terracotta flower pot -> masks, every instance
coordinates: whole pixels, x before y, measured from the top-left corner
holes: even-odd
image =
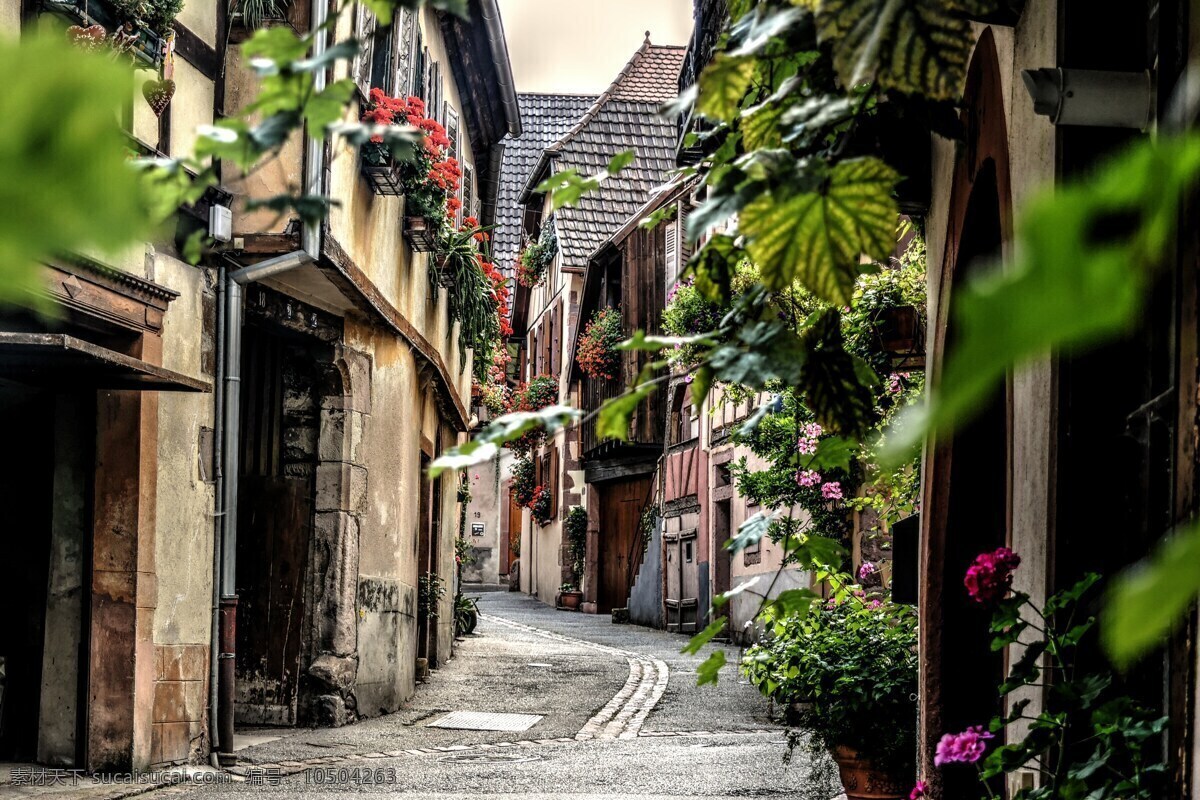
[[[403,236],[414,252],[432,252],[436,249],[437,235],[436,222],[424,217],[405,216],[403,227]]]
[[[842,784],[848,800],[901,800],[907,796],[907,789],[898,777],[879,767],[852,748],[838,745],[833,751],[833,757],[838,766]]]
[[[574,610],[578,609],[582,601],[582,593],[578,591],[561,592],[561,603],[564,608]]]

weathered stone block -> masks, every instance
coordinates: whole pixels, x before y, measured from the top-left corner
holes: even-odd
[[[308,671],[314,683],[315,691],[322,694],[336,694],[340,696],[350,694],[355,686],[358,669],[358,658],[353,656],[335,656],[331,654],[322,654],[315,659]]]

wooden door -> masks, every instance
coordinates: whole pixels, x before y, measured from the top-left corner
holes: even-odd
[[[643,551],[640,530],[640,516],[651,487],[651,478],[640,477],[632,480],[614,482],[604,485],[600,495],[598,591],[597,596],[598,611],[604,613],[627,604],[634,569],[640,560]]]
[[[501,543],[500,574],[505,575],[509,574],[514,557],[514,549],[519,547],[522,528],[522,507],[517,503],[513,492],[509,489],[508,496],[508,513],[507,540]]]
[[[312,498],[308,479],[273,476],[243,476],[239,483],[239,496],[248,500],[239,504],[237,554],[238,608],[236,661],[237,667],[236,719],[241,724],[296,724],[300,670],[304,588],[313,513]]]
[[[696,529],[664,534],[665,553],[666,593],[665,600],[667,631],[694,633],[697,629],[699,608],[698,551],[698,537]]]

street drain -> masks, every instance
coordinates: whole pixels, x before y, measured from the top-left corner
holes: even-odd
[[[429,724],[428,727],[463,730],[499,731],[518,732],[527,730],[542,719],[542,715],[459,711],[448,714]]]
[[[446,756],[439,759],[439,762],[467,764],[515,764],[543,760],[542,756],[531,754],[512,754],[485,752],[478,752],[474,753],[463,753]]]

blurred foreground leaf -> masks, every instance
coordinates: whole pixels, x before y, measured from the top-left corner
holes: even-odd
[[[133,89],[132,73],[99,54],[87,53],[59,38],[28,37],[0,40],[0,68],[7,84],[0,94],[0,119],[4,119],[4,132],[0,139],[0,258],[0,302],[29,301],[25,291],[36,285],[39,263],[64,252],[117,252],[147,234],[150,221],[139,177],[130,165],[129,142],[119,124],[119,110],[130,100]]]
[[[1101,630],[1102,639],[1110,656],[1118,666],[1126,666],[1162,643],[1164,639],[1185,617],[1185,613],[1200,593],[1200,523],[1171,536],[1146,560],[1128,569],[1116,579],[1109,593]]]

